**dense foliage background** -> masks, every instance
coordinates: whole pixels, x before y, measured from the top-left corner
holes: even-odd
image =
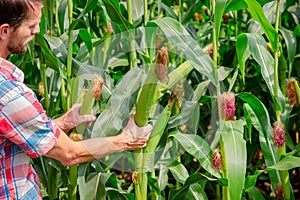
[[[125,1],[107,0],[46,0],[44,4],[40,33],[29,46],[29,51],[24,55],[13,55],[9,58],[25,72],[25,83],[36,92],[49,116],[54,118],[61,115],[76,102],[82,102],[82,90],[88,87],[95,74],[101,75],[105,81],[100,100],[94,101],[93,112],[98,118],[91,128],[84,131],[83,138],[100,137],[118,134],[124,125],[131,111],[144,114],[145,119],[154,125],[156,132],[151,135],[152,140],[145,149],[138,152],[125,152],[109,156],[101,160],[70,167],[64,167],[57,161],[44,157],[32,161],[41,181],[44,199],[234,199],[300,199],[299,154],[299,104],[290,105],[290,101],[287,97],[291,92],[296,102],[300,95],[298,81],[300,74],[300,51],[299,47],[300,33],[300,1],[294,0],[195,0],[129,0]],[[275,146],[273,133],[279,127],[274,127],[274,122],[279,122],[284,125],[286,141],[282,147]],[[232,96],[225,96],[232,93],[235,99],[232,118],[223,117],[224,105],[232,105]],[[153,69],[155,65],[167,64],[167,68],[158,69],[161,76],[158,81]],[[162,63],[158,52],[163,52],[168,63]],[[222,167],[215,169],[216,159],[221,157]],[[290,87],[286,88],[287,82],[293,78]],[[142,168],[137,162],[143,159]]]

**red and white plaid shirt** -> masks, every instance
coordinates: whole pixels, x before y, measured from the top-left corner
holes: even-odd
[[[24,73],[14,65],[5,59],[0,58],[0,199],[42,199],[40,189],[40,184],[36,173],[30,163],[30,158],[35,158],[45,154],[53,147],[56,142],[60,132],[51,119],[48,118],[44,110],[32,90],[25,86],[23,82],[24,78]]]

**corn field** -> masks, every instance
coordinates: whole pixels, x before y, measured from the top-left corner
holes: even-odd
[[[9,59],[24,71],[26,84],[35,91],[49,117],[56,118],[62,115],[75,103],[81,103],[85,106],[81,114],[92,113],[98,118],[89,128],[83,125],[67,133],[71,137],[78,140],[119,134],[131,114],[135,113],[136,125],[145,126],[148,122],[154,126],[146,147],[140,150],[117,153],[88,163],[67,167],[55,160],[45,157],[31,160],[39,176],[44,199],[82,199],[175,200],[214,199],[221,200],[255,199],[300,199],[300,149],[299,140],[300,118],[299,106],[300,96],[300,0],[294,0],[111,0],[46,0],[44,4],[40,32],[30,44],[27,53],[23,55],[11,55]],[[91,86],[96,77],[103,85],[101,95],[96,98],[91,98]]]

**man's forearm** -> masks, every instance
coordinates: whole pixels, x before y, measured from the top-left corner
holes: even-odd
[[[146,138],[135,138],[130,137],[124,132],[116,136],[107,137],[101,138],[94,138],[77,142],[72,141],[62,130],[57,142],[54,146],[45,156],[59,160],[63,165],[69,166],[97,159],[113,153],[120,152],[126,150],[134,150],[142,148],[145,144],[147,140]]]

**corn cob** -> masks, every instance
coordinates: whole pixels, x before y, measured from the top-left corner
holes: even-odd
[[[167,64],[168,58],[166,49],[159,52],[157,58],[157,64],[159,65],[154,65],[150,66],[150,69],[147,77],[145,83],[142,88],[136,104],[136,113],[134,118],[137,125],[141,127],[145,126],[148,122],[149,115],[151,111],[152,105],[158,102],[159,96],[157,91],[157,87],[158,79],[163,83],[167,82],[168,80]],[[147,173],[143,171],[145,167],[144,162],[144,154],[142,149],[135,152],[135,164],[137,172],[138,178],[135,190],[135,199],[140,200],[147,200]]]
[[[147,145],[144,149],[144,154],[143,171],[147,171],[149,166],[150,161],[152,156],[152,154],[156,148],[157,145],[168,123],[171,113],[169,106],[167,106],[160,114],[154,126],[150,137],[147,143]]]
[[[99,100],[101,95],[102,87],[104,83],[103,79],[100,76],[96,75],[95,76],[93,79],[89,89],[86,91],[82,101],[82,105],[80,110],[80,114],[83,115],[90,114],[92,110],[95,100]],[[77,131],[79,134],[83,134],[86,128],[86,124],[84,123],[76,127]]]
[[[137,125],[141,127],[145,126],[148,122],[149,114],[151,110],[153,103],[158,101],[158,99],[153,99],[153,97],[157,95],[155,95],[158,80],[155,73],[156,68],[155,70],[156,65],[152,65],[149,72],[147,77],[145,83],[142,88],[136,104],[136,113],[134,118]],[[135,151],[135,164],[137,177],[137,183],[135,187],[135,199],[138,200],[146,200],[147,198],[147,173],[143,172],[143,159],[144,155],[143,153],[143,149],[140,149]]]

